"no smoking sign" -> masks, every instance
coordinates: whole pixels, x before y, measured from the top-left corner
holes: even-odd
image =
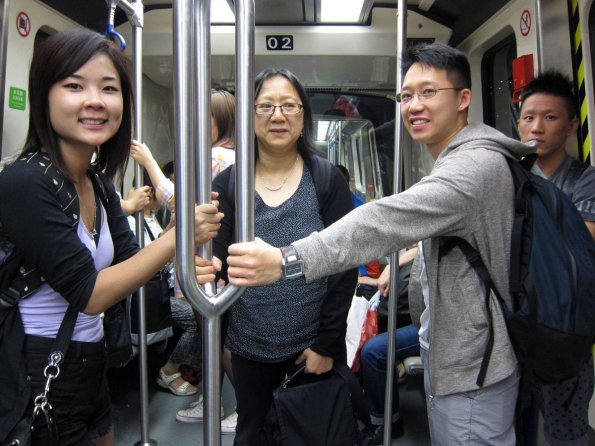
[[[529,33],[531,29],[531,15],[529,11],[528,10],[524,10],[521,15],[520,20],[520,31],[522,35],[523,36],[527,36]]]

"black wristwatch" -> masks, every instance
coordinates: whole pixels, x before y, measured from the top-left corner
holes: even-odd
[[[294,247],[290,245],[290,246],[281,247],[280,249],[282,253],[282,275],[283,279],[294,279],[300,277],[304,274],[303,271],[303,263],[297,252]]]

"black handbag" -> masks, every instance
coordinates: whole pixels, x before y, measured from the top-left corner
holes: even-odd
[[[170,328],[173,324],[173,320],[171,311],[170,298],[172,294],[169,284],[170,272],[164,267],[153,276],[145,285],[145,305],[147,310],[145,314],[146,334],[155,333]],[[131,331],[134,335],[139,333],[138,307],[139,300],[137,292],[132,295],[130,303],[130,309]],[[145,229],[152,242],[155,238],[146,221],[144,221]]]
[[[107,353],[107,367],[123,367],[132,359],[133,355],[132,341],[130,331],[130,326],[126,312],[125,303],[122,301],[115,304],[104,312],[103,323],[104,333],[104,337]]]
[[[21,419],[20,421],[15,427],[9,434],[6,442],[1,444],[3,446],[30,446],[32,441],[32,435],[33,431],[32,427],[33,419],[27,416]]]
[[[370,421],[369,410],[358,381],[345,364],[336,364],[331,371],[322,375],[304,374],[305,364],[303,364],[274,391],[272,405],[266,417],[265,424],[259,433],[260,446],[282,445],[287,446],[350,446],[367,444],[369,437],[366,432],[370,430]],[[360,432],[358,427],[358,418],[367,428]]]
[[[44,370],[44,375],[47,379],[44,390],[39,395],[34,398],[34,404],[33,413],[26,413],[9,433],[5,440],[0,446],[30,446],[32,443],[32,436],[34,428],[34,424],[37,418],[43,416],[49,432],[48,441],[48,446],[59,446],[59,434],[56,421],[50,401],[48,399],[48,394],[51,389],[51,382],[59,377],[60,371],[60,366],[65,359],[77,318],[79,312],[71,305],[69,305],[52,346],[48,360],[48,364]]]

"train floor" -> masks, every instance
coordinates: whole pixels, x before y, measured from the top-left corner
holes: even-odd
[[[197,396],[179,397],[161,388],[155,383],[159,368],[166,360],[166,355],[148,351],[149,403],[149,439],[161,446],[180,446],[203,445],[203,423],[181,423],[176,421],[175,416],[177,410],[188,407],[190,403],[196,400]],[[115,418],[115,446],[142,444],[140,424],[138,362],[136,357],[126,367],[119,369],[111,369],[108,373]],[[411,376],[399,386],[401,402],[401,413],[404,420],[405,430],[404,436],[392,441],[391,445],[408,446],[421,446],[430,445],[423,388],[423,376]],[[226,416],[234,410],[235,400],[231,386],[226,379],[222,391],[223,406]],[[222,434],[220,446],[229,446],[233,444],[234,434]]]

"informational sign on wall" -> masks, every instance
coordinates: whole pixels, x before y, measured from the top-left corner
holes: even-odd
[[[291,51],[294,49],[293,42],[293,35],[266,35],[266,44],[267,50],[272,51]]]
[[[9,99],[8,97],[9,108],[19,110],[25,110],[26,106],[26,90],[11,86],[9,90]]]
[[[31,24],[29,16],[24,12],[18,12],[16,23],[17,31],[22,37],[27,37],[31,30]]]
[[[531,29],[531,15],[529,11],[528,10],[524,10],[521,15],[519,25],[522,36],[527,36],[529,33]]]

